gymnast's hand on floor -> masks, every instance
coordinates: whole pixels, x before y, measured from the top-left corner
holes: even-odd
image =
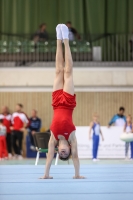
[[[74,176],[73,179],[85,179],[85,177],[83,176]]]
[[[53,179],[53,177],[44,175],[45,176],[43,176],[38,179]]]

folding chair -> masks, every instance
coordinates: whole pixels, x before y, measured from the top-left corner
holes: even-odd
[[[36,147],[37,154],[35,164],[36,165],[38,164],[40,153],[45,152],[47,157],[48,149],[48,144],[51,134],[48,132],[42,132],[40,133],[35,133],[33,137],[34,138],[34,142]],[[55,165],[59,164],[58,163],[59,157],[59,155],[56,148],[55,151],[57,153],[56,156]]]

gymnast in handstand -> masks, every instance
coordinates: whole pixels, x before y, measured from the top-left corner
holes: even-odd
[[[69,34],[67,26],[64,24],[58,24],[56,28],[57,39],[56,62],[56,72],[53,89],[52,98],[52,104],[54,112],[54,114],[52,122],[50,128],[51,132],[51,136],[49,142],[48,149],[48,153],[46,163],[44,177],[43,175],[42,179],[50,179],[54,178],[49,175],[50,169],[54,155],[55,151],[55,147],[58,146],[59,159],[64,160],[64,161],[69,159],[70,155],[72,158],[75,170],[75,174],[73,178],[78,179],[83,179],[84,177],[80,175],[80,167],[77,148],[77,142],[75,134],[75,127],[73,123],[72,118],[73,111],[76,106],[76,97],[74,93],[73,74],[73,63],[70,49],[69,44],[68,34]],[[64,42],[65,52],[65,62],[64,62],[62,45],[62,41]]]

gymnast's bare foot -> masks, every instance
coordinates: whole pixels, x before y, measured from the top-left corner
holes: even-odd
[[[44,175],[45,176],[43,176],[38,179],[53,179],[53,177]]]
[[[85,179],[85,177],[83,176],[74,176],[73,179]]]

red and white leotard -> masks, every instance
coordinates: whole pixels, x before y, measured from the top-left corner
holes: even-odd
[[[69,138],[69,136],[72,131],[76,130],[76,129],[73,123],[72,118],[73,111],[76,106],[76,95],[72,95],[68,93],[64,92],[61,88],[61,90],[54,91],[52,95],[52,104],[54,112],[54,114],[53,119],[51,124],[50,129],[54,135],[55,139],[58,140],[58,135],[63,135],[67,141]]]

